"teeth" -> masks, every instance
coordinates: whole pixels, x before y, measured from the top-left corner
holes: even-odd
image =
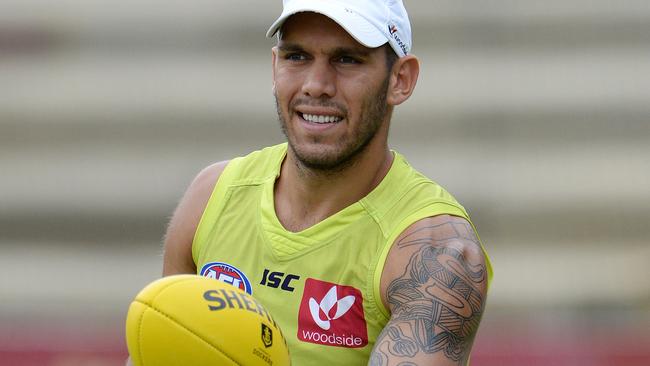
[[[316,115],[308,114],[303,114],[303,118],[308,121],[310,122],[323,124],[326,123],[332,123],[340,121],[342,119],[341,117],[333,116]]]

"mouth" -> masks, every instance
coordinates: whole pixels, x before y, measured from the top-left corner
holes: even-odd
[[[332,124],[340,122],[343,118],[339,116],[331,115],[308,114],[299,112],[300,117],[306,121],[311,123],[320,124]]]

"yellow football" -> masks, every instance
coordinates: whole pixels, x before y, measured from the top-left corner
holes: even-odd
[[[136,366],[188,366],[192,365],[211,366],[286,366],[291,364],[285,338],[270,314],[260,302],[245,292],[226,283],[196,275],[177,275],[162,278],[151,283],[141,291],[130,305],[126,320],[126,341],[132,364]]]

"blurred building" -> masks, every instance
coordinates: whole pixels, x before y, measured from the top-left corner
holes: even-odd
[[[279,13],[281,1],[59,0],[0,0],[0,365],[119,365],[126,353],[121,330],[130,298],[161,272],[161,241],[168,218],[193,176],[205,165],[281,141],[271,90],[270,49],[275,41],[263,38],[267,27]],[[415,166],[450,190],[469,210],[494,261],[495,277],[473,357],[473,365],[650,365],[650,76],[650,8],[646,0],[553,0],[425,1],[405,0],[414,27],[414,52],[422,61],[421,76],[414,96],[396,111],[392,128],[392,147],[405,154]]]

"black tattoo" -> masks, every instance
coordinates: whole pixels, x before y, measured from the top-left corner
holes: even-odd
[[[441,245],[451,241],[459,240],[479,246],[479,242],[473,228],[466,220],[461,221],[450,221],[437,225],[421,228],[409,234],[397,243],[398,248],[403,248],[415,245]]]
[[[374,366],[387,365],[389,356],[400,358],[411,358],[420,352],[431,354],[443,351],[444,356],[460,365],[467,357],[484,308],[484,298],[480,290],[487,280],[487,271],[483,264],[470,264],[460,250],[444,244],[454,241],[468,242],[480,246],[472,228],[465,220],[459,220],[417,230],[396,243],[398,251],[416,245],[423,246],[412,255],[404,274],[390,283],[387,290],[387,298],[393,313],[391,321],[383,331],[377,340],[370,365]],[[412,365],[407,360],[398,365]]]
[[[387,331],[389,337],[392,341],[390,348],[392,353],[400,356],[413,357],[415,356],[418,350],[418,345],[403,333],[399,327],[389,327]],[[412,334],[412,330],[408,333]]]

